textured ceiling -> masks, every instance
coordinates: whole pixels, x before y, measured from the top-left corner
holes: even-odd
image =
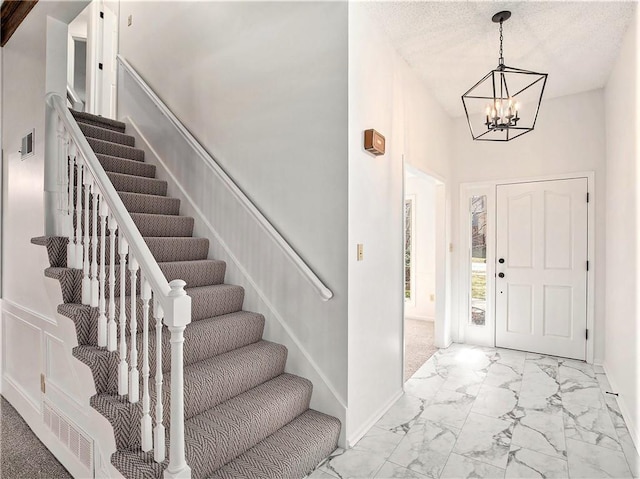
[[[370,17],[384,32],[397,51],[420,76],[449,115],[456,117],[464,114],[460,96],[498,64],[499,26],[491,21],[492,15],[502,10],[510,10],[513,16],[504,23],[504,56],[506,65],[549,74],[544,97],[551,98],[596,89],[605,85],[618,53],[622,39],[637,2],[544,2],[530,1],[508,2],[479,1],[475,2],[374,2],[362,4]]]

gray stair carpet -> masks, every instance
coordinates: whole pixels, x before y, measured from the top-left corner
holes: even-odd
[[[194,478],[303,478],[336,448],[341,425],[336,418],[308,409],[313,387],[308,380],[286,373],[287,349],[283,346],[263,340],[265,319],[261,314],[243,311],[244,289],[224,282],[226,266],[223,261],[208,258],[209,240],[193,237],[194,219],[180,215],[180,199],[167,197],[167,182],[155,179],[156,167],[144,162],[144,151],[135,147],[135,139],[125,133],[125,123],[84,113],[71,111],[168,281],[182,279],[192,300],[192,321],[184,332],[185,444],[187,459]],[[80,304],[82,271],[66,266],[66,237],[40,237],[31,242],[47,247],[50,264],[44,274],[60,282],[64,302],[57,311],[74,322],[79,344],[72,350],[75,357],[89,366],[93,374],[97,394],[89,400],[91,405],[108,419],[113,427],[117,449],[111,458],[112,464],[127,478],[161,478],[169,460],[156,464],[151,453],[142,452],[140,444],[141,403],[129,404],[127,396],[118,396],[117,385],[118,354],[97,346],[98,309]],[[168,458],[170,409],[170,337],[167,327],[162,328],[162,365],[165,387],[160,397],[163,403]],[[154,325],[151,321],[149,344],[152,399],[151,412],[155,406],[153,373],[156,367]],[[138,365],[143,362],[142,302],[137,298],[137,334]],[[120,294],[120,261],[116,256],[116,297]],[[125,302],[128,315],[132,303],[127,295]],[[125,292],[131,295],[128,273]],[[105,241],[107,259],[111,241]],[[117,311],[120,305],[120,297],[114,298]],[[89,233],[94,231],[90,215]],[[127,323],[126,336],[129,342],[130,330]],[[135,290],[140,290],[139,274]],[[86,220],[82,211],[81,224]]]

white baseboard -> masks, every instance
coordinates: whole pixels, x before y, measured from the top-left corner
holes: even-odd
[[[631,420],[632,416],[624,397],[622,396],[617,396],[616,399],[624,420],[633,442],[637,450],[640,451],[640,434],[637,425]],[[616,381],[609,373],[606,363],[603,363],[602,365],[610,385],[614,391],[620,390]]]
[[[374,425],[403,395],[405,391],[401,390],[397,392],[377,411],[371,415],[369,419],[354,433],[349,436],[346,441],[348,449],[349,448],[353,447]]]

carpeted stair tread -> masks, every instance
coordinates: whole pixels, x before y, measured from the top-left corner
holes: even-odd
[[[185,329],[184,334],[185,343],[190,345],[184,349],[184,364],[188,365],[261,341],[264,328],[265,320],[261,314],[244,311],[238,312],[200,320],[189,323]],[[170,333],[165,325],[162,334],[162,369],[164,373],[170,371]],[[156,363],[155,332],[155,323],[150,323],[149,336],[149,362],[151,371],[155,371]],[[143,334],[140,330],[137,336],[138,364],[143,364]]]
[[[185,425],[186,454],[194,478],[204,478],[225,464],[253,447],[302,414],[308,409],[312,391],[312,384],[308,380],[289,374],[283,374],[187,421]]]
[[[159,263],[160,268],[169,282],[175,279],[182,279],[187,283],[185,288],[191,288],[210,285],[217,285],[223,283],[226,269],[226,264],[223,260],[205,260],[163,262]]]
[[[100,154],[95,155],[107,173],[110,172],[142,177],[155,178],[156,172],[156,166],[149,163],[126,159],[108,155]]]
[[[164,236],[173,237],[191,237],[193,232],[194,222],[194,217],[170,215],[142,213],[129,213],[137,227],[143,237],[147,236],[156,237]]]
[[[269,479],[302,478],[311,472],[321,461],[335,450],[341,426],[340,420],[310,409],[244,453],[211,474],[206,475],[210,479]]]
[[[192,322],[236,312],[241,311],[244,297],[244,289],[240,286],[224,284],[212,285],[184,289],[191,298],[192,308]],[[137,330],[141,333],[143,325],[143,316],[142,301],[137,295],[136,308],[136,318]],[[127,294],[124,299],[125,303],[125,311],[128,319],[130,317],[131,297]],[[120,297],[115,303],[116,318],[119,318],[120,306]],[[153,302],[150,300],[150,308],[149,317],[153,318]],[[127,318],[126,329],[128,335],[130,328],[130,322]]]
[[[184,397],[185,419],[189,419],[257,386],[278,376],[284,372],[287,355],[287,348],[281,345],[263,340],[184,367]],[[165,404],[169,404],[170,385],[171,379],[167,374],[166,381],[167,387],[162,389],[166,397]]]
[[[117,449],[122,450],[127,450],[131,444],[139,443],[140,429],[139,416],[134,419],[133,417],[138,410],[138,406],[130,404],[127,396],[118,396],[117,392],[112,394],[103,393],[94,395],[90,399],[91,406],[104,416],[109,421],[113,428]],[[127,477],[137,477],[137,474],[126,476]]]
[[[176,198],[139,193],[119,191],[119,195],[123,202],[127,210],[131,213],[146,213],[155,214],[178,215],[180,207],[180,200]]]
[[[63,267],[50,267],[45,269],[45,277],[51,278],[59,281],[64,303],[81,303],[81,289],[82,271],[78,269]]]
[[[185,261],[207,259],[209,248],[209,238],[183,237],[153,237],[149,236],[144,239],[157,262],[178,261]]]
[[[77,121],[90,124],[99,126],[103,128],[107,128],[112,129],[121,133],[125,133],[126,124],[120,121],[115,120],[92,114],[84,112],[80,112],[75,110],[70,109],[71,113]]]
[[[96,154],[101,154],[135,160],[140,162],[144,161],[144,150],[102,140],[91,138],[87,138],[88,143]]]
[[[241,311],[244,298],[244,290],[241,286],[225,284],[189,288],[186,290],[188,295],[192,298],[192,321],[208,318]]]
[[[192,475],[194,479],[207,477],[213,471],[228,461],[238,456],[274,433],[281,427],[289,424],[307,411],[312,389],[311,383],[305,379],[285,373],[274,378],[224,402],[213,408],[185,421],[185,445],[186,459],[192,470]],[[119,450],[112,457],[112,464],[127,477],[160,478],[166,464],[161,465],[155,464],[150,454],[143,453],[139,450]]]
[[[111,352],[102,347],[86,345],[80,345],[73,348],[72,353],[74,357],[88,366],[92,372],[95,387],[98,394],[117,394],[117,374],[118,356],[116,352]]]
[[[116,143],[131,147],[135,147],[135,138],[129,135],[107,128],[105,128],[87,123],[78,122],[78,124],[85,137],[107,141],[112,143]]]
[[[166,196],[167,190],[167,182],[153,178],[144,177],[111,172],[107,172],[107,175],[111,181],[115,189],[119,192],[127,192],[138,193],[161,196]]]

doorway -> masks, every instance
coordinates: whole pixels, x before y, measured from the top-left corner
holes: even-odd
[[[584,360],[593,361],[593,340],[587,332],[593,324],[593,271],[589,269],[589,259],[594,256],[593,243],[588,241],[593,234],[593,210],[590,206],[588,192],[593,189],[593,173],[581,175],[568,175],[560,177],[462,185],[460,201],[460,226],[461,302],[459,338],[466,343],[507,348]]]
[[[437,302],[438,276],[438,260],[437,249],[440,245],[439,234],[444,229],[438,227],[441,213],[438,209],[442,207],[440,199],[444,186],[439,180],[419,170],[405,166],[404,229],[404,334],[405,345],[404,380],[408,380],[437,350],[436,343],[436,318],[438,314]]]
[[[588,257],[587,247],[588,187],[586,177],[565,180],[497,185],[496,257],[496,346],[584,360],[586,353],[587,305],[587,279]]]
[[[100,0],[94,0],[69,24],[68,33],[67,77],[67,97],[72,108],[110,118],[116,118],[116,67],[118,28],[117,13],[111,9],[115,7],[113,2],[104,2]]]

